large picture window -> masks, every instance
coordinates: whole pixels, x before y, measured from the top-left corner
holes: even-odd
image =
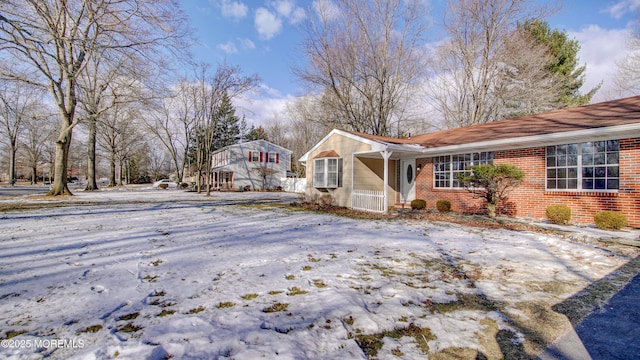
[[[455,155],[439,156],[434,158],[434,188],[463,188],[463,184],[456,179],[461,175],[470,172],[469,167],[472,166],[484,164],[493,164],[494,155],[493,152],[476,152],[478,153],[460,154]]]
[[[341,177],[342,159],[338,158],[323,158],[314,160],[314,167],[313,186],[317,188],[334,188],[341,187],[342,185]]]
[[[619,190],[619,140],[609,140],[601,141],[549,146],[546,149],[546,189],[553,190],[600,191]]]

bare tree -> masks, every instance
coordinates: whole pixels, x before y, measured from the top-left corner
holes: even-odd
[[[541,18],[551,13],[552,9],[538,5],[531,0],[450,0],[444,21],[444,26],[449,39],[439,46],[433,59],[434,77],[430,82],[436,106],[441,113],[447,126],[463,126],[493,121],[501,118],[505,111],[504,99],[497,95],[505,89],[505,70],[509,69],[505,60],[514,54],[510,53],[506,47],[509,36],[513,35],[517,28],[517,24],[533,18]]]
[[[225,97],[231,100],[256,87],[261,79],[256,75],[242,76],[240,67],[224,64],[219,64],[214,75],[209,77],[206,65],[200,66],[197,76],[198,91],[195,104],[196,118],[195,130],[196,134],[196,151],[198,157],[199,168],[204,168],[206,195],[210,197],[211,183],[211,155],[217,132],[218,120],[216,114]]]
[[[393,124],[401,120],[413,91],[422,80],[426,67],[425,57],[422,51],[427,22],[425,18],[427,13],[421,0],[374,0],[365,2],[353,0],[314,1],[314,15],[308,17],[303,48],[309,64],[307,68],[296,68],[295,72],[299,78],[317,89],[322,94],[325,105],[335,113],[340,126],[362,132],[388,136],[393,130]]]
[[[184,170],[188,160],[188,154],[194,129],[196,118],[194,107],[195,105],[195,97],[197,93],[197,86],[186,79],[181,79],[173,89],[168,89],[168,93],[167,97],[153,101],[153,108],[148,109],[144,117],[146,127],[160,142],[167,150],[171,158],[177,174],[177,180],[181,182],[184,176]]]
[[[55,136],[56,124],[53,109],[48,109],[45,107],[41,112],[30,118],[25,118],[24,127],[24,131],[20,139],[20,143],[22,155],[31,171],[31,182],[35,185],[38,181],[38,165],[46,163],[52,163],[53,159],[48,156],[48,150],[53,143]]]
[[[306,168],[298,164],[297,159],[312,148],[315,144],[334,127],[327,124],[327,122],[322,120],[323,112],[321,108],[322,104],[313,96],[308,96],[299,98],[292,104],[287,107],[286,113],[290,119],[290,123],[286,125],[287,129],[288,141],[287,148],[293,151],[292,156],[292,170],[302,177],[304,177]]]
[[[39,89],[25,83],[12,81],[1,81],[0,86],[0,132],[3,136],[1,141],[6,143],[8,149],[9,171],[9,180],[12,185],[16,182],[16,156],[18,149],[20,138],[25,129],[25,123],[38,115],[38,111],[41,107],[42,94]]]
[[[12,71],[12,67],[0,68],[0,76],[33,84],[48,90],[60,114],[60,128],[56,143],[56,153],[54,177],[50,195],[70,194],[67,185],[67,167],[72,131],[79,121],[76,115],[78,101],[77,90],[78,81],[88,62],[96,53],[105,49],[116,52],[135,52],[146,55],[149,66],[153,58],[163,58],[158,54],[162,51],[168,52],[178,47],[186,37],[184,25],[185,17],[174,0],[169,0],[78,1],[55,0],[16,0],[0,2],[0,49],[8,60],[15,64],[19,72]],[[30,72],[31,76],[21,76],[26,72]]]
[[[617,71],[614,77],[614,94],[610,97],[623,97],[637,95],[640,91],[640,14],[636,20],[633,28],[627,41],[628,54],[621,60],[617,62]]]

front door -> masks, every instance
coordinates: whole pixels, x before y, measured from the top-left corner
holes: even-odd
[[[401,183],[401,203],[409,203],[415,199],[416,193],[415,189],[416,165],[416,159],[409,159],[400,161]]]

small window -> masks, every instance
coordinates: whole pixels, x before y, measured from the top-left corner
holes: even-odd
[[[254,162],[259,162],[260,158],[260,152],[253,151],[252,153],[251,151],[251,161]]]
[[[275,163],[276,161],[276,153],[270,153],[272,152],[268,153],[268,162],[271,163]]]

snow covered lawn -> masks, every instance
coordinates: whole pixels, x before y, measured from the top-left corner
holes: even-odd
[[[141,189],[134,191],[77,192],[75,197],[61,199],[25,198],[0,201],[0,205],[17,204],[22,209],[0,212],[0,358],[97,358],[139,359],[186,358],[282,359],[395,358],[446,358],[448,353],[475,358],[478,352],[489,358],[537,352],[570,325],[566,317],[551,308],[629,261],[628,257],[601,248],[536,233],[471,228],[411,220],[360,220],[301,211],[286,205],[298,196],[284,193],[215,193],[209,198],[193,193]]]

